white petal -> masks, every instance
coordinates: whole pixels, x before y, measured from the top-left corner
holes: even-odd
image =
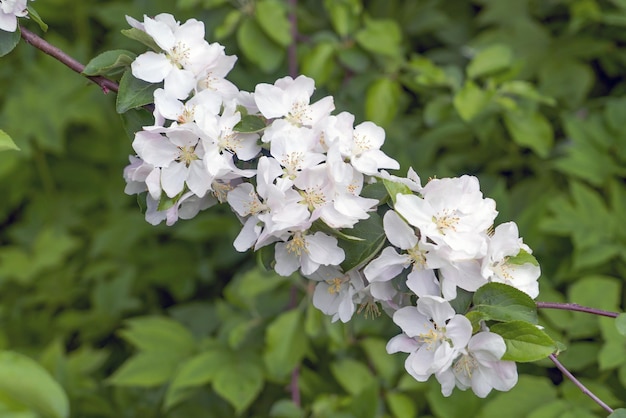
[[[132,73],[134,77],[151,83],[158,83],[164,80],[167,75],[172,71],[173,67],[172,65],[164,54],[159,54],[149,51],[140,55],[132,62],[131,67]]]

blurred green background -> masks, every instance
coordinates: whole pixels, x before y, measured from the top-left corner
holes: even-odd
[[[399,331],[388,318],[369,319],[360,314],[350,324],[332,323],[311,305],[312,288],[299,277],[283,278],[262,270],[252,253],[238,254],[231,245],[240,225],[227,208],[215,207],[172,227],[147,225],[133,196],[125,196],[122,171],[133,148],[115,109],[114,98],[24,42],[0,62],[0,128],[13,138],[22,151],[0,152],[0,350],[0,398],[0,417],[67,417],[67,398],[73,417],[399,417],[591,417],[608,415],[563,377],[549,361],[519,365],[520,383],[509,393],[493,393],[484,400],[457,389],[451,398],[442,398],[438,382],[417,383],[404,372],[402,355],[387,356],[384,344]],[[143,53],[142,46],[122,36],[126,14],[142,20],[142,14],[173,13],[181,22],[191,17],[205,21],[208,41],[218,41],[240,58],[229,79],[245,91],[288,74],[287,47],[296,43],[299,71],[316,79],[316,98],[334,94],[337,111],[346,110],[387,129],[385,152],[401,162],[403,175],[411,165],[423,179],[468,174],[479,176],[485,195],[497,200],[500,222],[514,220],[543,268],[540,300],[577,303],[615,311],[623,310],[626,269],[626,83],[626,0],[295,0],[299,35],[293,40],[289,30],[286,0],[163,0],[105,1],[39,0],[33,5],[51,29],[41,36],[84,63],[103,51],[123,48]],[[610,320],[562,311],[540,311],[542,323],[551,336],[568,347],[558,358],[611,407],[626,407],[626,342]],[[297,371],[300,407],[291,400],[293,369]],[[41,33],[35,22],[22,21],[30,30]]]

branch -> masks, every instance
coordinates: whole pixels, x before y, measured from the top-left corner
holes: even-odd
[[[28,43],[59,61],[74,71],[84,76],[99,86],[105,95],[111,91],[118,92],[119,88],[119,85],[113,81],[101,76],[85,76],[82,72],[85,67],[83,64],[71,57],[58,48],[52,45],[34,33],[22,27],[21,30],[21,37]]]
[[[557,358],[554,354],[550,354],[549,357],[550,359],[560,371],[578,387],[583,393],[591,398],[595,402],[608,412],[613,414],[613,409],[611,408],[601,400],[581,383],[575,376],[560,363]]]
[[[619,313],[608,311],[587,307],[573,303],[567,303],[545,302],[536,302],[537,309],[556,309],[582,312],[589,313],[601,316],[616,318],[619,314]]]

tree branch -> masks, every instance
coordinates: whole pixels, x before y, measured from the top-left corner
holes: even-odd
[[[105,95],[111,91],[118,92],[119,88],[119,85],[113,81],[101,76],[85,76],[82,72],[85,67],[83,64],[71,57],[58,48],[52,45],[37,35],[25,28],[21,27],[21,37],[28,43],[59,61],[74,71],[84,76],[99,86]]]
[[[545,302],[536,302],[537,309],[556,309],[582,312],[589,313],[601,316],[616,318],[619,314],[619,313],[608,311],[587,307],[573,303],[567,303]]]
[[[549,357],[550,359],[560,371],[578,387],[583,393],[591,398],[595,402],[608,412],[613,414],[613,409],[611,408],[601,400],[581,383],[569,370],[559,362],[557,358],[554,354],[550,354]]]

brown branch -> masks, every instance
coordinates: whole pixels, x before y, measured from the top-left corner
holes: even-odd
[[[22,27],[21,30],[21,37],[28,43],[59,61],[74,71],[84,76],[102,88],[104,95],[112,91],[117,93],[119,89],[119,85],[113,81],[101,76],[87,76],[82,73],[85,67],[83,64],[68,55],[58,48],[52,45],[34,33]]]
[[[572,303],[543,302],[536,302],[537,309],[556,309],[574,311],[589,313],[601,316],[616,318],[619,314],[619,313],[592,308]]]

